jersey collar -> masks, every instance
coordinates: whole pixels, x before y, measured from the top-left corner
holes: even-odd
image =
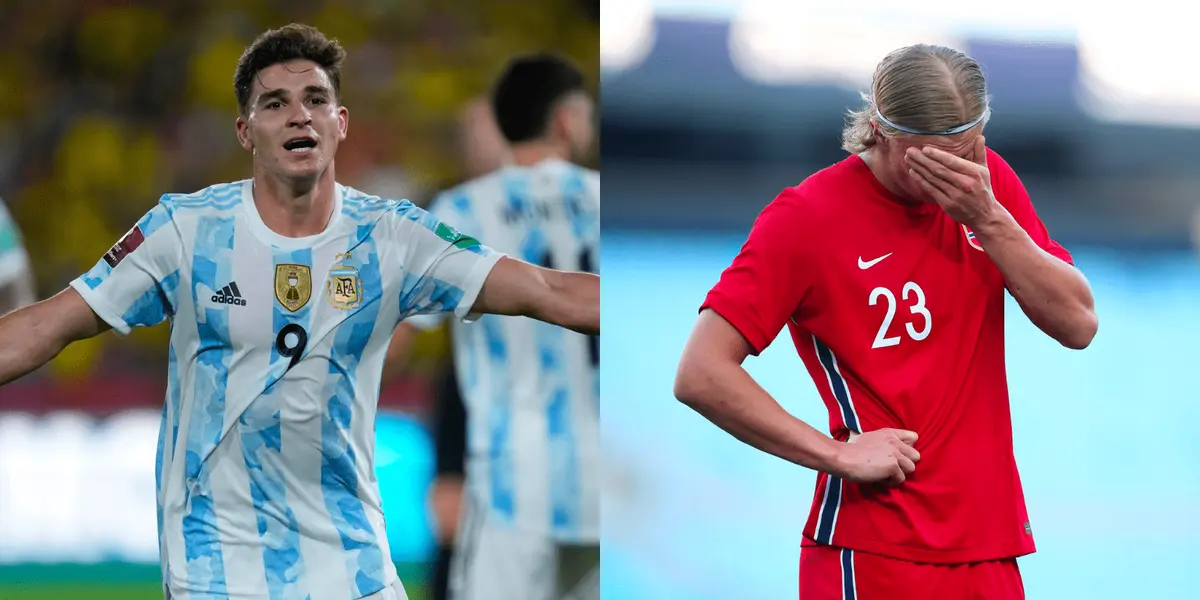
[[[263,221],[254,201],[253,194],[253,179],[248,179],[243,182],[242,191],[243,204],[251,229],[256,237],[265,243],[286,249],[296,249],[314,247],[318,245],[333,234],[342,216],[345,188],[339,183],[335,183],[334,203],[333,212],[329,222],[323,231],[315,235],[299,238],[294,238],[281,235],[267,227]]]

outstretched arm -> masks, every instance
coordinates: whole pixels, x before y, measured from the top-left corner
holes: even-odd
[[[35,370],[54,358],[70,343],[92,337],[108,330],[110,326],[96,315],[75,289],[69,288],[44,301],[25,307],[0,318],[0,385],[6,384]]]
[[[469,322],[482,314],[528,317],[588,335],[598,335],[600,324],[600,287],[598,275],[582,272],[561,271],[540,267],[502,254],[437,219],[433,214],[403,204],[397,211],[396,239],[407,241],[403,263],[410,275],[405,278],[401,298],[402,318],[438,313],[453,312],[456,317]]]
[[[476,313],[529,317],[560,326],[588,335],[598,335],[600,330],[600,277],[594,274],[547,269],[508,257],[502,257],[490,272],[472,309]]]
[[[71,282],[69,287],[51,298],[16,311],[0,319],[0,386],[35,370],[55,357],[70,343],[92,337],[113,328],[124,335],[133,327],[155,325],[174,312],[181,244],[168,209],[161,203],[153,208],[101,258],[89,272]]]

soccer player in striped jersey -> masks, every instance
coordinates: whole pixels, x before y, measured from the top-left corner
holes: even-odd
[[[475,324],[455,323],[452,329],[454,360],[469,418],[464,507],[450,580],[450,597],[455,600],[598,598],[599,540],[599,493],[598,340],[529,319],[484,315]],[[594,144],[593,103],[585,88],[583,75],[570,63],[553,55],[532,55],[513,58],[493,88],[491,104],[499,128],[511,147],[508,165],[438,195],[429,208],[436,217],[469,235],[486,239],[496,249],[548,268],[596,271],[599,242],[599,173],[570,163]],[[441,318],[432,315],[406,321],[401,328],[437,326]]]
[[[168,194],[91,269],[53,298],[0,319],[0,383],[11,381],[45,363],[71,342],[113,329],[121,333],[170,319],[169,372],[157,461],[160,547],[165,596],[174,600],[326,600],[406,598],[391,561],[373,459],[375,415],[384,356],[398,321],[414,315],[445,312],[467,320],[482,314],[523,315],[593,335],[599,330],[599,278],[592,274],[550,270],[505,256],[460,233],[408,202],[382,199],[339,184],[335,179],[334,156],[348,129],[349,113],[340,100],[340,68],[345,50],[310,26],[292,25],[262,34],[239,59],[233,83],[240,110],[236,123],[237,139],[253,158],[253,178],[215,185],[191,194]]]
[[[29,257],[23,244],[19,229],[3,202],[0,200],[0,316],[32,303],[35,299],[35,289]]]
[[[988,598],[1014,600],[1025,597],[1016,558],[1035,550],[1014,453],[1004,359],[1004,293],[1007,288],[1034,324],[1066,347],[1080,349],[1089,345],[1098,328],[1091,289],[1066,250],[1049,236],[1017,174],[999,155],[986,147],[981,133],[990,113],[984,75],[978,62],[951,48],[916,44],[888,54],[876,69],[866,109],[854,112],[843,138],[850,156],[780,193],[760,214],[744,246],[701,305],[701,314],[680,360],[675,387],[677,397],[743,441],[820,473],[802,540],[798,595],[805,600]],[[765,349],[785,327],[828,409],[830,437],[793,417],[748,376],[741,362]]]

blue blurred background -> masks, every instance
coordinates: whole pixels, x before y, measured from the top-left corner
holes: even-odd
[[[1191,240],[1200,174],[1196,124],[1200,122],[1200,86],[1179,74],[1189,55],[1172,51],[1172,25],[1155,15],[1154,2],[1124,6],[1119,23],[1073,3],[1006,2],[995,7],[938,2],[892,3],[629,1],[602,6],[601,65],[605,173],[602,410],[606,465],[604,511],[603,598],[614,600],[691,600],[796,597],[800,531],[812,499],[814,474],[744,446],[672,398],[675,365],[705,293],[739,249],[756,214],[779,190],[844,157],[837,140],[846,107],[856,107],[877,61],[891,49],[916,42],[942,43],[966,51],[983,63],[995,99],[987,140],[1021,175],[1051,233],[1071,250],[1093,286],[1102,326],[1094,344],[1082,353],[1064,349],[1034,328],[1009,300],[1007,352],[1016,452],[1039,552],[1020,560],[1029,599],[1191,597],[1192,567],[1199,562],[1200,442],[1190,429],[1200,416],[1192,373],[1200,327],[1200,265]],[[746,367],[793,415],[823,427],[828,417],[786,334]]]

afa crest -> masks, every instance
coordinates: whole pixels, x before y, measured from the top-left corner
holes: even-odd
[[[983,251],[984,249],[971,229],[965,225],[961,225],[965,236],[970,246],[979,251]]]
[[[348,310],[358,307],[362,301],[361,279],[356,268],[345,266],[336,266],[331,269],[327,285],[327,294],[329,302],[333,307],[343,310]]]
[[[280,264],[276,266],[275,283],[275,289],[276,297],[283,307],[294,313],[307,304],[311,297],[312,288],[311,270],[309,266],[293,264]]]

